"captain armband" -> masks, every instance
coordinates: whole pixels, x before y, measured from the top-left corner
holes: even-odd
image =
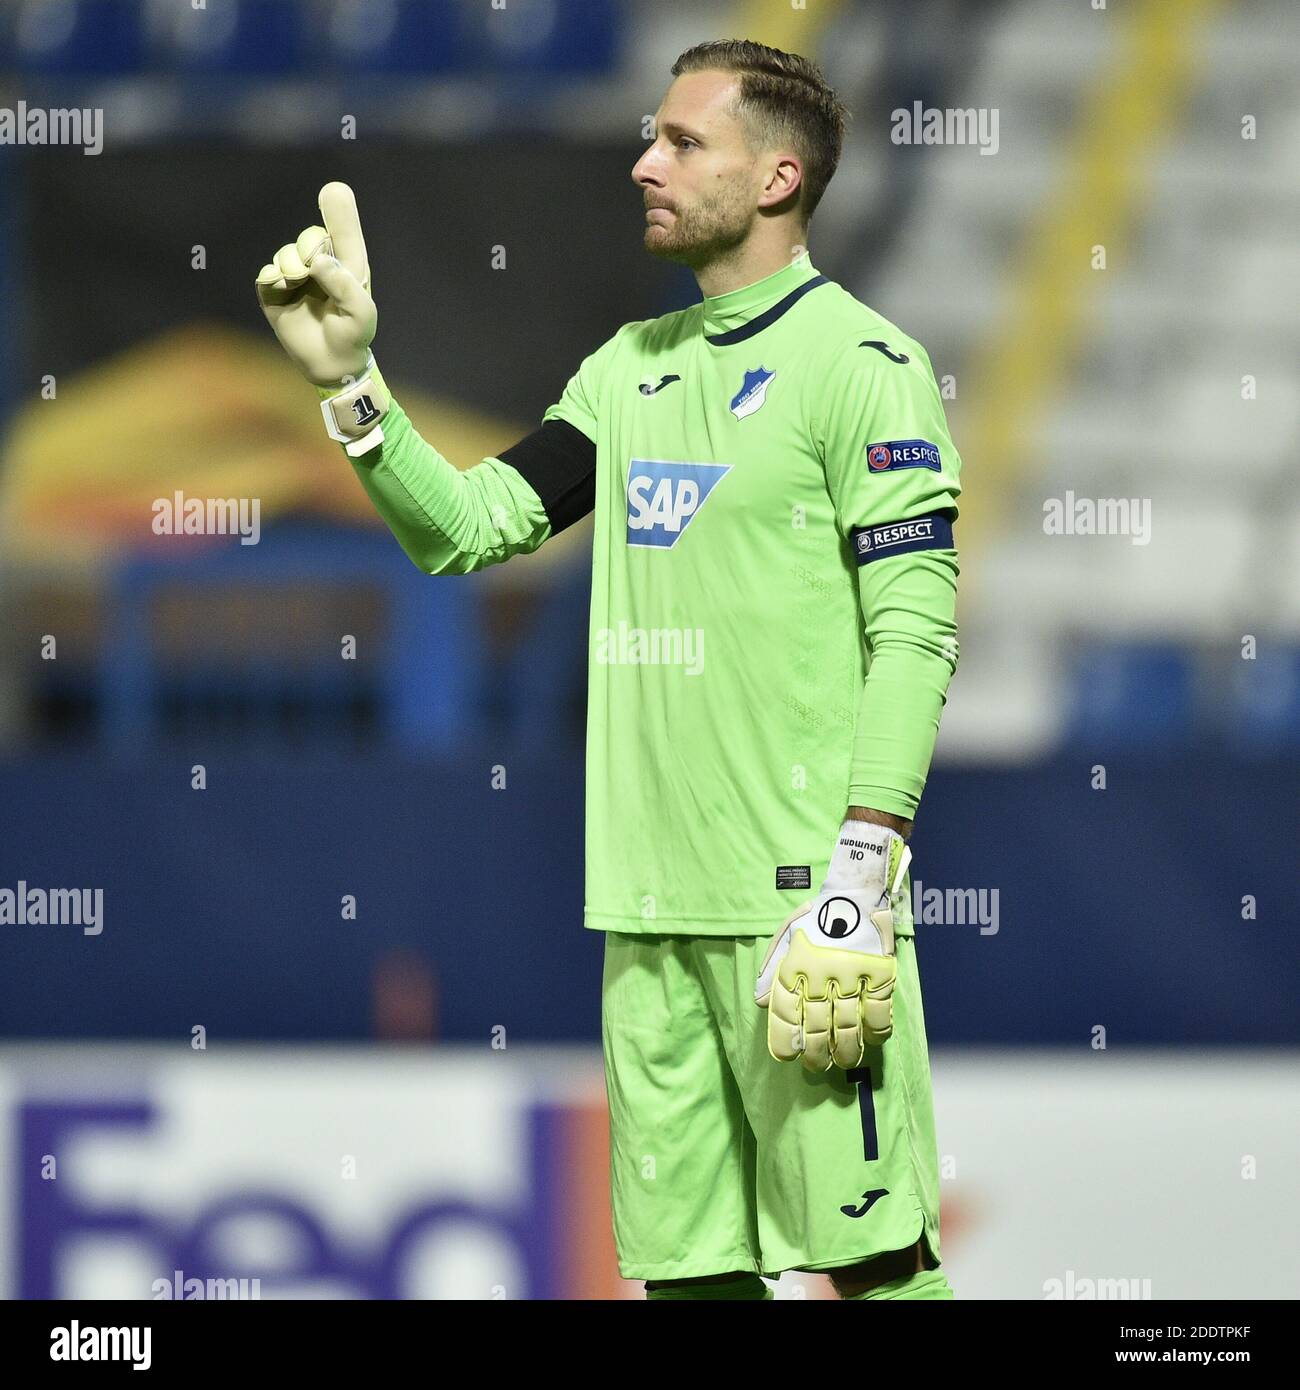
[[[856,563],[862,566],[879,559],[922,550],[953,549],[953,511],[942,510],[897,522],[867,527],[851,527],[849,538]]]

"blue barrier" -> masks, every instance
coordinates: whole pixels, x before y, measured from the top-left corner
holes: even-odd
[[[466,7],[456,3],[428,4],[428,0],[386,0],[383,4],[335,5],[322,32],[321,55],[325,66],[348,76],[361,74],[432,75],[463,69],[472,61]]]
[[[143,0],[17,0],[0,7],[0,67],[27,75],[131,76],[148,71],[230,78],[267,78],[333,74],[345,77],[384,76],[433,76],[454,72],[493,72],[540,78],[607,73],[617,68],[626,21],[620,0],[514,0],[504,9],[465,0],[214,0],[198,9],[185,0],[149,9]]]
[[[481,665],[479,584],[474,576],[432,578],[417,571],[387,532],[279,524],[265,528],[257,544],[246,546],[226,537],[197,552],[184,548],[129,556],[110,581],[106,626],[98,676],[104,740],[118,750],[142,747],[158,737],[164,680],[188,682],[191,691],[229,699],[240,692],[267,709],[287,690],[311,703],[311,696],[341,699],[357,688],[359,674],[374,673],[376,702],[386,735],[397,747],[425,753],[452,750],[478,726],[474,699]],[[311,666],[279,667],[265,660],[243,669],[213,668],[166,673],[158,657],[152,606],[159,592],[179,582],[191,593],[209,586],[247,585],[255,591],[279,583],[380,585],[388,601],[388,627],[381,664],[342,661],[338,646],[322,652]]]
[[[582,745],[539,736],[525,746],[472,740],[447,759],[255,756],[210,746],[115,760],[67,757],[0,764],[0,887],[102,887],[104,931],[89,937],[75,927],[0,924],[0,1034],[11,1037],[168,1037],[184,1047],[195,1023],[219,1039],[363,1039],[372,1036],[375,969],[396,951],[425,962],[436,983],[438,1036],[485,1044],[498,1024],[515,1040],[597,1040],[602,937],[582,928]],[[1257,764],[1225,758],[1116,759],[1105,791],[1093,790],[1086,759],[1058,759],[1031,768],[936,770],[926,793],[913,842],[916,942],[931,1042],[1093,1045],[1094,1029],[1104,1028],[1108,1050],[1151,1044],[1295,1045],[1300,1039],[1300,933],[1295,891],[1297,759],[1272,759],[1265,779]],[[992,911],[928,913],[933,893],[966,894]],[[191,762],[206,764],[207,790],[190,790]],[[356,896],[356,920],[343,917],[343,895]],[[506,787],[493,789],[493,768],[505,768]]]
[[[1102,744],[1138,749],[1184,745],[1193,735],[1197,706],[1197,663],[1195,650],[1173,642],[1088,643],[1073,654],[1071,690],[1074,702],[1066,738],[1079,746]]]
[[[133,74],[141,69],[145,59],[146,37],[141,0],[70,0],[54,5],[28,0],[17,0],[0,12],[0,67],[28,74],[53,75],[74,74],[96,76]]]
[[[1224,734],[1234,746],[1266,755],[1275,749],[1295,750],[1300,747],[1300,648],[1264,637],[1252,658],[1247,660],[1237,656],[1232,662],[1228,694],[1223,704],[1231,712]]]

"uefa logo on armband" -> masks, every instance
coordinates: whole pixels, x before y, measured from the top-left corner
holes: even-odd
[[[941,470],[940,452],[937,446],[924,439],[910,439],[869,444],[865,447],[869,471],[878,472],[920,467],[928,468],[937,471]]]

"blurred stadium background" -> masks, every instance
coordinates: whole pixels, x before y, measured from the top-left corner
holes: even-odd
[[[336,177],[356,187],[370,247],[386,376],[425,436],[464,468],[532,429],[581,359],[619,326],[693,301],[694,279],[644,255],[631,170],[678,53],[703,38],[745,36],[816,56],[856,115],[842,162],[811,231],[814,263],[928,346],[963,459],[961,661],[914,842],[918,878],[980,911],[918,930],[945,1179],[944,1254],[959,1297],[1124,1296],[1296,1297],[1298,790],[1300,786],[1300,238],[1300,11],[1285,0],[808,0],[808,5],[625,0],[163,0],[7,0],[0,8],[0,106],[102,108],[103,150],[0,146],[0,885],[103,889],[103,929],[0,924],[0,1294],[148,1298],[158,1278],[259,1278],[261,1296],[630,1297],[611,1260],[599,1035],[600,936],[582,931],[582,779],[589,527],[483,576],[433,581],[417,573],[379,523],[257,310],[251,282],[270,252],[313,219],[317,187]],[[154,534],[154,501],[180,495],[258,503],[259,539]],[[998,148],[891,143],[891,113],[914,106],[996,113]],[[1123,534],[1053,534],[1053,507],[1082,518],[1089,500],[1130,523]],[[785,1276],[781,1297],[824,1297],[817,1277]]]

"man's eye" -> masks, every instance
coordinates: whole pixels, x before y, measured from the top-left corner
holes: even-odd
[[[678,144],[679,148],[685,145],[689,145],[693,147],[697,147],[695,142],[689,137],[682,136],[684,137],[679,137]]]

